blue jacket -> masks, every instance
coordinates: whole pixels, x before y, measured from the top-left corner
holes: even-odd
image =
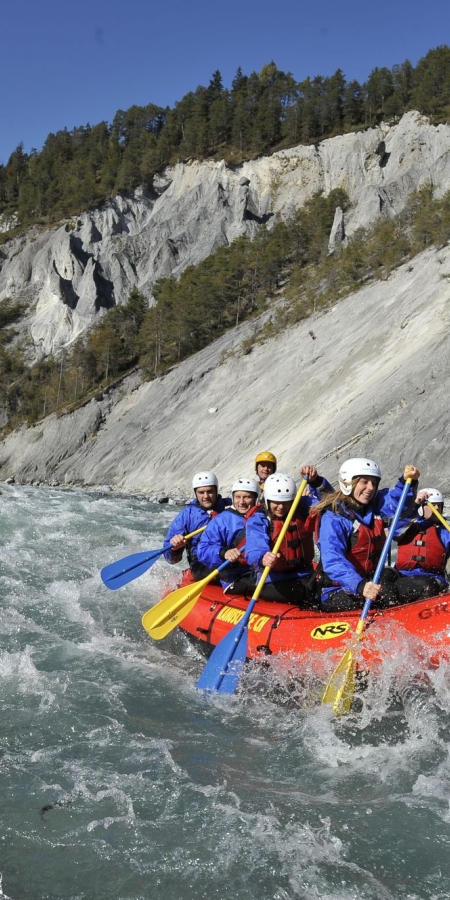
[[[337,586],[325,587],[322,591],[321,599],[324,603],[331,593],[339,588],[353,595],[357,594],[358,588],[364,581],[349,560],[346,558],[353,530],[353,519],[327,509],[321,516],[318,545],[319,543],[321,566],[326,574]],[[372,526],[374,515],[379,515],[385,518],[390,518],[394,515],[405,484],[402,477],[393,488],[380,490],[363,513],[359,515],[353,507],[351,512],[357,520],[368,526]],[[405,507],[412,503],[416,491],[410,485],[406,498]],[[402,529],[399,522],[396,534]]]
[[[246,557],[249,563],[260,572],[264,571],[261,560],[265,553],[272,550],[270,519],[261,509],[248,519],[246,533]],[[279,571],[271,571],[266,580],[268,582],[274,582],[304,577],[312,573],[312,566],[302,571],[289,570]],[[302,496],[295,515],[300,514],[302,519],[307,520],[311,508],[317,501],[317,497],[313,492],[308,496]]]
[[[197,499],[194,499],[176,515],[171,524],[166,535],[165,544],[169,544],[171,538],[178,534],[185,535],[205,526],[211,521],[211,511],[207,511],[201,506]],[[187,545],[187,553],[189,565],[196,564],[198,547],[202,533],[190,539]],[[165,559],[172,564],[180,562],[183,555],[183,550],[175,551],[169,547],[164,554]],[[223,498],[219,495],[212,511],[220,513],[227,507],[231,505],[231,498]]]
[[[246,522],[243,515],[239,513],[231,507],[212,519],[200,537],[197,550],[198,560],[211,570],[218,568],[224,561],[226,551],[236,545],[235,543],[240,534],[244,531]],[[224,588],[249,570],[249,565],[238,563],[229,565],[221,574],[221,583]]]

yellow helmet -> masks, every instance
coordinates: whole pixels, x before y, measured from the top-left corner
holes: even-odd
[[[277,460],[275,456],[269,451],[262,451],[256,456],[255,463],[255,468],[257,467],[258,463],[262,463],[267,462],[272,463],[275,467],[275,472],[277,465]]]

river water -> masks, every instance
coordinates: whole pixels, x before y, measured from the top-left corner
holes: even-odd
[[[236,696],[205,696],[194,687],[205,661],[178,630],[157,644],[141,628],[141,616],[177,578],[178,570],[159,560],[143,577],[112,593],[99,580],[100,567],[130,553],[159,547],[175,509],[110,495],[2,486],[0,529],[2,536],[0,662],[1,703],[0,746],[0,895],[15,900],[192,900],[234,897],[238,900],[400,900],[442,900],[450,897],[450,674],[443,665],[425,684],[408,656],[386,665],[348,717],[339,721],[315,700],[314,685],[289,677],[289,685],[256,667],[245,672]]]

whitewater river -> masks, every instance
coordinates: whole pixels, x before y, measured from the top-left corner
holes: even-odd
[[[2,486],[0,587],[1,607],[0,658],[1,709],[0,732],[0,867],[3,895],[15,900],[186,900],[235,898],[239,900],[400,900],[448,900],[450,893],[450,673],[443,666],[433,674],[431,688],[422,682],[405,649],[403,660],[387,663],[379,680],[370,684],[356,711],[340,722],[315,701],[315,686],[289,676],[289,685],[255,668],[245,673],[236,696],[203,696],[194,686],[205,662],[179,631],[157,644],[141,628],[141,616],[177,578],[177,569],[159,561],[142,577],[116,592],[107,591],[99,577],[100,567],[130,553],[159,547],[175,509],[108,495]]]

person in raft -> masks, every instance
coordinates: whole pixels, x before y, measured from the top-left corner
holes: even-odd
[[[228,590],[235,581],[251,571],[245,553],[246,526],[249,519],[259,508],[260,488],[256,479],[247,477],[241,477],[234,482],[231,489],[232,497],[232,505],[210,521],[199,542],[197,550],[199,560],[210,572],[220,566],[226,559],[231,562],[220,574],[221,583],[224,590]]]
[[[255,457],[255,467],[256,477],[263,492],[264,488],[264,483],[270,475],[276,472],[277,468],[277,460],[273,453],[269,451],[262,451]]]
[[[420,472],[412,465],[406,465],[403,475],[392,489],[378,490],[382,472],[374,461],[366,458],[355,458],[348,460],[341,465],[339,473],[339,489],[323,498],[314,508],[314,516],[318,518],[318,543],[320,551],[320,560],[317,575],[321,593],[321,609],[335,611],[362,608],[367,598],[377,607],[384,607],[406,602],[398,588],[403,580],[390,568],[384,568],[379,583],[375,584],[372,580],[385,540],[385,522],[394,515],[407,478],[413,479],[406,497],[405,509],[409,511],[415,497]]]
[[[311,509],[321,498],[320,490],[333,490],[330,484],[318,474],[315,466],[303,466],[300,471],[303,478],[308,478],[310,489],[309,494],[302,496],[277,554],[273,554],[273,549],[297,493],[296,484],[290,475],[278,472],[269,476],[265,483],[264,494],[267,512],[258,511],[247,521],[246,554],[248,562],[253,566],[256,575],[269,565],[271,570],[262,589],[260,596],[265,599],[290,603],[295,603],[304,607],[311,607],[314,599],[311,593],[311,577],[313,573],[314,543],[313,536],[315,520],[311,515]],[[254,577],[253,590],[258,581]],[[237,593],[240,585],[236,584]]]
[[[427,503],[431,502],[442,515],[444,502],[442,493],[434,488],[420,490],[415,499],[417,510],[416,514],[406,525],[402,533],[397,538],[397,556],[394,570],[407,579],[405,589],[410,585],[418,597],[431,597],[448,589],[446,574],[446,562],[450,555],[450,532],[441,524]]]
[[[180,562],[185,548],[189,564],[194,580],[200,580],[206,576],[210,570],[205,568],[199,560],[197,553],[201,534],[196,535],[187,542],[183,536],[207,525],[209,521],[231,504],[231,498],[222,498],[218,491],[218,479],[212,471],[203,471],[193,475],[192,486],[195,497],[173,520],[166,535],[166,544],[170,544],[164,555],[165,559],[172,564]]]

